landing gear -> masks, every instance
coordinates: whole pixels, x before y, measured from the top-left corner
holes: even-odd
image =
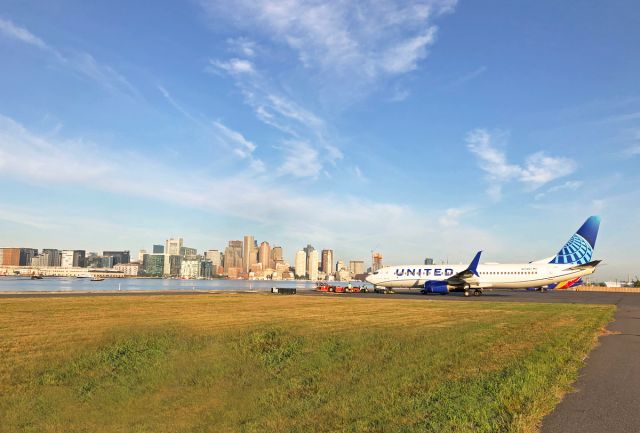
[[[466,297],[470,296],[470,294],[468,290],[465,290],[464,292],[464,296]]]
[[[475,295],[473,296],[479,296],[483,294],[482,289],[475,289],[473,294]]]

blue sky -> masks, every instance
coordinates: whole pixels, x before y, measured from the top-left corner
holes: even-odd
[[[158,1],[151,6],[137,2],[31,1],[3,0],[0,4],[0,194],[0,231],[3,245],[103,250],[147,248],[171,236],[184,236],[186,244],[200,249],[221,248],[246,234],[284,246],[287,259],[306,243],[336,250],[336,259],[367,259],[372,249],[381,250],[387,264],[421,261],[426,256],[453,262],[467,261],[481,248],[487,261],[530,260],[553,255],[591,213],[603,216],[596,254],[607,262],[598,272],[601,279],[639,274],[640,156],[640,5],[633,1],[601,2],[478,2],[449,0],[344,2],[242,0]]]

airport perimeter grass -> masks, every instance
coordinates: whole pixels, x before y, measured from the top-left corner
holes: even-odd
[[[176,295],[0,299],[0,432],[497,432],[535,432],[543,415],[550,412],[570,386],[602,327],[612,318],[613,307],[592,305],[428,301],[328,296],[226,295]]]

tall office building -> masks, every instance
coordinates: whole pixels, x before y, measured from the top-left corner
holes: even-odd
[[[325,249],[326,250],[322,250],[321,265],[322,272],[323,272],[327,275],[332,274],[333,272],[332,268],[333,258],[333,250],[329,250]]]
[[[230,269],[242,268],[243,262],[242,258],[243,248],[243,241],[237,240],[228,241],[228,245],[225,249],[224,256],[224,272],[228,275]]]
[[[138,255],[138,262],[141,263],[142,263],[144,255],[148,253],[149,252],[145,249],[140,249]]]
[[[162,245],[154,244],[153,247],[152,252],[153,250],[153,254],[164,254],[165,250],[165,249],[164,245]]]
[[[335,271],[338,272],[346,268],[345,267],[344,262],[342,260],[338,260],[336,263],[336,267]]]
[[[307,271],[309,279],[313,281],[318,281],[318,270],[319,264],[318,255],[318,251],[314,249],[314,250],[310,251],[308,258],[309,267]]]
[[[296,252],[294,265],[295,269],[295,276],[298,277],[304,277],[306,274],[306,253],[301,250]]]
[[[112,265],[122,264],[126,264],[130,263],[130,251],[103,251],[103,257],[113,257]]]
[[[207,250],[204,254],[206,260],[207,260],[211,261],[212,265],[215,269],[222,264],[222,255],[220,251],[218,250]]]
[[[61,267],[67,268],[76,267],[85,267],[85,256],[86,254],[84,250],[63,250],[61,253]]]
[[[59,251],[54,249],[44,249],[41,254],[31,258],[31,266],[36,267],[60,267],[61,259]]]
[[[306,256],[306,266],[307,274],[309,274],[311,265],[310,262],[310,255],[312,251],[315,251],[315,248],[309,244],[307,244],[307,246],[302,250],[305,252]]]
[[[183,238],[179,238],[175,239],[172,238],[165,241],[165,243],[164,254],[169,255],[181,255],[181,249],[183,246]]]
[[[274,246],[271,251],[271,259],[273,264],[274,270],[278,263],[282,263],[284,262],[283,255],[283,251],[282,247],[278,246]]]
[[[165,257],[164,253],[159,253],[157,254],[145,254],[143,257],[142,266],[142,270],[141,274],[145,276],[154,277],[161,277],[164,273],[164,263]]]
[[[364,265],[364,261],[352,260],[349,263],[349,272],[350,272],[352,276],[363,274],[365,270]]]
[[[253,260],[255,244],[255,240],[253,236],[249,235],[245,235],[243,239],[242,262],[242,266],[243,272],[248,273],[250,270],[251,263],[255,261]]]
[[[26,266],[30,265],[33,257],[37,256],[37,249],[27,248],[2,248],[2,255],[3,257],[2,264],[8,266]]]
[[[271,258],[271,249],[268,242],[263,241],[260,245],[258,252],[258,261],[262,266],[262,270],[270,269],[274,268]]]
[[[433,259],[431,258],[425,258],[424,263],[426,265],[433,265],[434,263]]]

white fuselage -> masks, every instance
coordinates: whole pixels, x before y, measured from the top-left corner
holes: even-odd
[[[479,276],[473,278],[470,282],[471,288],[522,288],[541,287],[551,284],[561,282],[591,274],[596,268],[572,269],[575,265],[567,264],[560,265],[556,264],[525,263],[527,264],[480,264],[477,268]],[[406,265],[385,267],[367,276],[366,280],[376,286],[392,288],[422,288],[427,281],[443,281],[458,273],[467,269],[467,265]]]

